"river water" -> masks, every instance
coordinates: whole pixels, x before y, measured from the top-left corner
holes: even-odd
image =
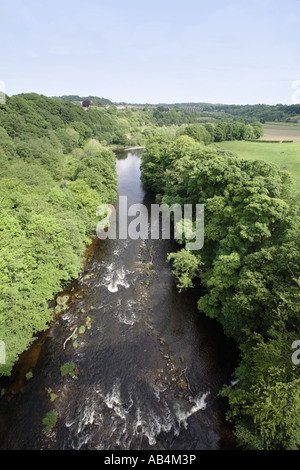
[[[234,345],[224,336],[220,325],[197,312],[197,299],[200,294],[197,288],[186,293],[178,293],[170,266],[166,261],[167,252],[177,250],[173,240],[96,240],[88,251],[88,261],[78,280],[68,287],[64,293],[70,296],[69,304],[56,319],[46,333],[40,336],[29,351],[22,355],[12,377],[0,383],[7,390],[0,403],[0,449],[78,449],[119,450],[164,449],[171,450],[234,449],[234,440],[225,418],[226,402],[219,394],[225,384],[230,384],[232,373],[236,364],[236,351]],[[149,207],[152,199],[146,195],[140,180],[140,165],[141,149],[117,154],[118,194],[128,196],[128,204],[142,203]],[[51,410],[57,411],[58,420],[48,436],[44,433],[43,417]],[[74,375],[62,376],[60,368],[64,363],[73,363],[76,368]],[[73,344],[74,337],[66,341],[75,329],[83,325],[86,330],[76,338],[77,346]],[[23,376],[30,370],[34,374],[30,380]]]

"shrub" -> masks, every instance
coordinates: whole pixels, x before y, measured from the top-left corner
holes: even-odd
[[[63,376],[70,375],[75,373],[75,367],[74,363],[65,363],[60,367],[61,375]]]
[[[46,435],[49,435],[52,428],[52,427],[56,425],[58,417],[58,413],[55,411],[51,411],[47,413],[43,420],[43,423],[45,427],[44,431]]]

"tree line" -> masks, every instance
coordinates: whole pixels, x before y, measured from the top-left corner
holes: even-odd
[[[300,104],[286,105],[281,104],[273,105],[260,104],[248,105],[232,105],[222,104],[200,103],[187,103],[183,104],[177,104],[173,107],[183,108],[190,107],[197,107],[199,116],[208,117],[208,116],[223,120],[234,119],[244,120],[248,122],[255,120],[258,120],[263,123],[268,121],[289,122],[298,122],[300,119]]]
[[[199,124],[190,124],[184,127],[177,132],[177,135],[187,135],[200,142],[207,144],[214,142],[237,140],[255,140],[263,136],[263,128],[261,122],[246,123],[239,121],[220,121],[215,124],[207,123],[203,125]]]
[[[245,449],[267,450],[280,449],[300,449],[300,367],[292,359],[294,341],[300,340],[300,314],[299,300],[300,278],[300,226],[299,211],[292,179],[289,173],[263,161],[247,161],[227,152],[214,143],[206,145],[188,134],[168,138],[162,133],[149,141],[142,157],[142,180],[146,188],[155,193],[158,203],[175,204],[204,204],[204,247],[199,251],[189,251],[179,248],[168,256],[180,291],[198,286],[201,292],[198,303],[199,312],[217,320],[223,327],[225,334],[236,341],[239,352],[239,364],[235,371],[236,386],[225,389],[223,395],[228,398],[229,408],[227,418],[233,422],[237,444]]]

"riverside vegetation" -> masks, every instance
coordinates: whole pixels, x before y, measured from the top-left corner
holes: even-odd
[[[225,391],[230,407],[228,418],[233,420],[238,443],[245,448],[258,449],[298,448],[300,441],[300,423],[299,370],[291,360],[291,343],[300,338],[299,313],[299,211],[290,173],[262,161],[247,161],[215,145],[226,140],[248,140],[262,137],[262,125],[255,119],[219,119],[215,122],[201,124],[198,113],[184,110],[179,107],[165,107],[118,110],[114,107],[90,106],[87,110],[65,99],[54,99],[32,93],[8,97],[5,104],[0,105],[0,290],[0,340],[5,338],[6,363],[0,365],[0,375],[9,375],[20,354],[28,348],[38,333],[46,329],[53,318],[53,301],[65,284],[77,277],[82,268],[85,248],[95,236],[97,223],[96,210],[100,204],[115,201],[117,188],[114,148],[130,145],[146,146],[142,161],[142,181],[148,189],[156,193],[158,202],[205,205],[205,246],[200,252],[188,252],[183,249],[169,255],[180,290],[192,288],[195,283],[201,284],[202,293],[198,306],[200,311],[218,320],[223,326],[225,334],[235,339],[240,349],[240,363],[236,371],[238,385]],[[44,423],[48,431],[57,417],[49,416]]]
[[[233,421],[238,445],[246,449],[298,449],[300,444],[300,379],[299,368],[292,360],[292,343],[300,338],[299,299],[300,232],[299,213],[295,188],[290,174],[276,166],[260,160],[244,160],[214,144],[206,145],[188,136],[182,136],[168,140],[157,138],[149,142],[142,158],[142,180],[148,189],[154,191],[158,202],[169,204],[205,204],[204,248],[198,251],[187,251],[183,248],[168,255],[180,290],[189,289],[196,284],[200,286],[201,294],[198,303],[199,311],[215,319],[222,324],[225,334],[236,341],[240,352],[239,364],[235,372],[237,383],[223,392],[229,401],[228,419]]]

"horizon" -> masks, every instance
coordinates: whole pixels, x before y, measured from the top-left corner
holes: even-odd
[[[284,103],[269,104],[267,103],[257,103],[249,104],[251,103],[239,104],[235,103],[215,102],[210,102],[198,101],[200,102],[193,101],[171,102],[156,102],[158,103],[150,102],[137,102],[120,100],[118,101],[113,101],[108,97],[88,94],[84,95],[70,94],[55,95],[51,96],[43,93],[38,93],[34,91],[29,91],[25,92],[20,92],[10,96],[6,94],[9,98],[11,97],[24,94],[37,94],[43,96],[47,98],[56,99],[64,97],[68,97],[77,96],[84,99],[93,98],[108,100],[114,105],[124,105],[163,106],[189,105],[203,105],[226,106],[275,106],[290,106],[300,104],[300,102],[288,104]],[[70,99],[66,101],[71,101]],[[0,91],[1,94],[1,88]]]
[[[287,105],[300,103],[300,67],[298,61],[298,33],[300,25],[300,3],[296,0],[254,0],[250,3],[244,0],[213,0],[208,5],[205,1],[188,0],[183,4],[178,0],[140,4],[137,0],[129,0],[125,4],[118,0],[113,0],[108,4],[101,0],[68,0],[54,1],[50,4],[42,4],[36,0],[27,0],[26,5],[20,0],[13,0],[6,4],[0,0],[2,56],[0,74],[0,84],[8,96],[33,92],[47,96],[63,96],[70,85],[75,95],[104,96],[114,102],[139,103],[192,103],[228,104],[240,106],[261,104],[270,105],[282,104]]]

